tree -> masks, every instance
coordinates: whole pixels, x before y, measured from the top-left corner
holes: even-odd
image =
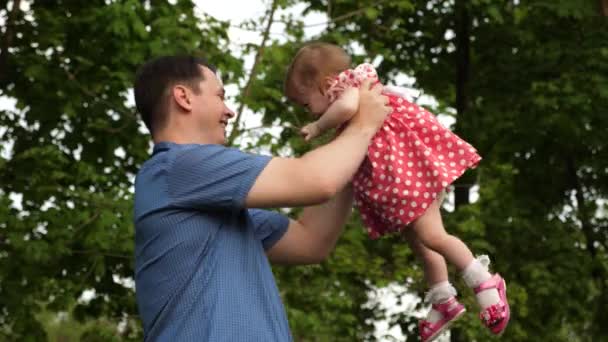
[[[0,114],[1,140],[6,147],[0,165],[0,338],[15,340],[30,339],[41,340],[45,334],[40,321],[31,318],[43,312],[73,311],[74,316],[81,320],[99,318],[115,326],[121,321],[138,328],[123,330],[124,338],[136,338],[140,335],[132,284],[133,266],[132,181],[139,166],[148,156],[150,141],[135,115],[129,92],[136,67],[153,56],[174,53],[203,53],[218,64],[228,81],[240,77],[242,70],[240,61],[223,53],[227,46],[227,25],[205,16],[202,23],[194,14],[194,5],[189,1],[143,1],[126,0],[118,2],[88,1],[85,6],[77,2],[56,3],[46,1],[0,2],[7,16],[2,43],[0,71],[0,94],[16,101],[16,110],[3,110]],[[86,289],[95,291],[95,297],[87,303],[77,300]],[[21,208],[11,200],[16,196],[22,196]]]

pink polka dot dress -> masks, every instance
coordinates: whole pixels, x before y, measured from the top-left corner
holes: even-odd
[[[467,169],[476,167],[481,158],[473,147],[439,123],[435,116],[421,107],[397,95],[385,94],[389,96],[389,104],[392,108],[383,125],[371,141],[366,158],[355,175],[353,181],[355,196],[355,205],[359,210],[370,237],[374,239],[386,234],[403,230],[409,224],[421,216],[432,203],[439,197],[441,192],[463,174]],[[378,80],[377,74],[372,64],[362,64],[353,69],[346,70],[334,78],[328,90],[328,97],[333,103],[347,87],[359,87],[362,81],[366,79]]]

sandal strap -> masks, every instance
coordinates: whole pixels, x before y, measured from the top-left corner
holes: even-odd
[[[478,286],[474,288],[475,295],[483,291],[490,289],[494,289],[498,287],[498,285],[502,279],[500,275],[496,273],[489,279]]]

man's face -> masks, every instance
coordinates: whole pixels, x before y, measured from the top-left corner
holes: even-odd
[[[225,144],[226,128],[229,119],[234,117],[234,112],[227,107],[224,101],[224,88],[222,83],[217,77],[209,68],[201,66],[204,80],[199,84],[200,93],[194,95],[193,101],[192,114],[196,124],[203,137],[203,141],[209,144]]]

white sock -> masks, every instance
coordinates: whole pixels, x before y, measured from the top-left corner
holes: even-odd
[[[430,289],[425,296],[425,301],[434,304],[440,304],[445,302],[456,295],[457,293],[456,289],[448,281],[444,281],[433,285]],[[427,316],[426,320],[430,321],[431,323],[435,323],[440,320],[443,316],[440,312],[432,308],[431,309]]]
[[[488,268],[490,261],[487,255],[481,255],[475,259],[466,267],[462,273],[463,278],[468,287],[475,288],[492,277],[488,270]],[[484,309],[499,302],[500,298],[497,289],[493,288],[482,291],[476,294],[476,299],[480,306]]]

